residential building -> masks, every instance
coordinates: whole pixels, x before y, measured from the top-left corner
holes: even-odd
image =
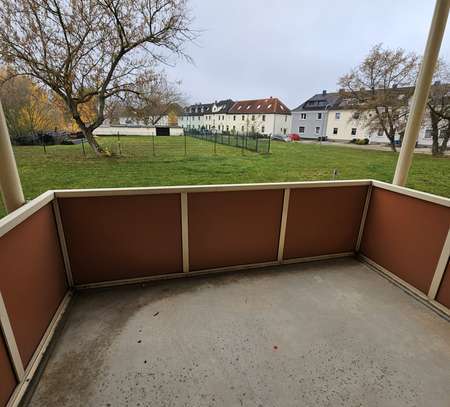
[[[368,139],[370,144],[388,144],[389,140],[381,128],[375,131],[369,129],[366,121],[376,114],[375,111],[361,114],[355,105],[355,99],[346,97],[342,91],[330,93],[324,91],[320,94],[316,94],[292,111],[292,133],[299,133],[302,138],[307,139],[314,139],[325,138],[331,141],[342,142],[348,142],[354,139]],[[432,145],[431,128],[429,121],[425,118],[424,122],[419,134],[418,141],[418,146],[428,146]],[[403,95],[412,95],[414,89],[410,88],[398,88],[400,98]],[[400,140],[400,134],[396,134],[396,140]]]
[[[228,114],[230,130],[241,134],[248,134],[257,133],[265,135],[286,134],[290,131],[291,125],[291,111],[280,99],[271,97],[270,98],[238,101],[233,104]]]
[[[230,99],[226,99],[228,100],[216,101],[214,103],[204,104],[200,103],[186,107],[180,119],[181,126],[186,129],[206,130],[225,131],[226,114],[234,102]]]
[[[328,93],[325,89],[323,92],[315,95],[303,103],[298,107],[292,111],[292,122],[291,133],[298,133],[303,139],[319,139],[325,137],[329,109],[336,104],[339,98],[339,93]]]
[[[257,133],[265,135],[286,134],[290,131],[291,125],[291,113],[288,107],[277,98],[270,97],[265,99],[258,99],[238,101],[234,102],[229,99],[209,104],[198,104],[186,107],[183,115],[180,121],[182,126],[186,129],[207,130],[221,132],[227,132],[239,134],[248,134]]]

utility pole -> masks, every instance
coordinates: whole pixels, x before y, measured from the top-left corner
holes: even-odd
[[[18,172],[5,117],[1,102],[0,103],[0,187],[2,194],[4,204],[8,213],[13,211],[25,204],[25,200]]]
[[[405,186],[408,176],[409,170],[411,166],[415,147],[424,113],[434,72],[436,66],[449,12],[450,4],[450,0],[436,0],[434,13],[418,78],[414,93],[410,112],[394,177],[393,184],[401,186]]]

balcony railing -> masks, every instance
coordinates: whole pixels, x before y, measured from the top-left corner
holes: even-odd
[[[0,405],[17,405],[23,397],[59,322],[75,290],[185,277],[230,270],[239,270],[349,256],[355,256],[389,278],[442,315],[448,317],[450,305],[450,200],[432,195],[371,180],[349,181],[122,189],[74,190],[48,191],[0,221],[0,319],[1,323],[0,348]]]

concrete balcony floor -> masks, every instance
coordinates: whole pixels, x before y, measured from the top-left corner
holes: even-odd
[[[85,291],[77,294],[39,382],[29,402],[31,406],[286,406],[419,406],[448,407],[450,403],[450,324],[418,301],[355,259],[336,260],[152,283],[144,285]]]

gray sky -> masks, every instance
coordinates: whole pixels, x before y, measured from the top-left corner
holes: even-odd
[[[359,63],[373,45],[379,42],[390,48],[400,47],[419,53],[423,53],[434,6],[434,0],[336,0],[315,1],[307,0],[190,0],[195,28],[203,30],[196,44],[188,45],[187,51],[194,61],[194,65],[181,61],[173,68],[166,69],[170,79],[182,80],[182,89],[190,102],[206,102],[228,98],[236,100],[270,97],[278,97],[292,109],[314,94],[326,89],[330,91],[336,90],[338,78]],[[440,55],[450,62],[450,30],[448,26]]]

